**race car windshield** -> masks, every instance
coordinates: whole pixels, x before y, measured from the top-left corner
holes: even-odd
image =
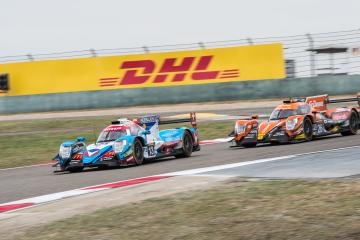
[[[289,109],[282,109],[278,110],[275,110],[272,112],[270,116],[270,120],[276,120],[283,119],[287,118],[291,116],[297,115],[297,110]]]
[[[114,141],[119,138],[127,135],[127,131],[125,130],[120,130],[118,131],[105,131],[101,132],[97,140],[97,142],[105,142]]]

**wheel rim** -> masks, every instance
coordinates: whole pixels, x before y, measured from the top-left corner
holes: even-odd
[[[134,147],[135,159],[136,163],[141,163],[142,157],[142,149],[141,145],[137,142],[136,142]]]

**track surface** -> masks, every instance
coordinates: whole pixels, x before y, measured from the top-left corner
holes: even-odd
[[[287,179],[316,178],[334,178],[355,177],[359,177],[360,171],[360,146],[353,147],[338,149],[327,151],[319,151],[314,153],[284,156],[280,158],[267,159],[263,160],[264,162],[256,163],[259,161],[250,161],[251,164],[224,169],[205,172],[203,175],[238,176],[245,177],[264,178],[279,179],[283,178]]]
[[[53,175],[51,166],[44,166],[16,169],[0,170],[0,203],[3,203],[31,197],[63,191],[99,184],[128,179],[184,170],[245,161],[295,154],[359,145],[360,141],[360,135],[347,137],[342,137],[339,135],[325,138],[305,143],[281,145],[275,146],[265,145],[250,149],[238,148],[229,148],[230,144],[218,144],[203,146],[201,151],[194,153],[191,158],[183,159],[176,159],[170,158],[166,160],[151,162],[138,167],[119,168],[107,170],[91,170],[80,173]],[[338,159],[334,159],[331,161],[342,161],[340,154]],[[329,164],[325,161],[322,161],[324,165]]]

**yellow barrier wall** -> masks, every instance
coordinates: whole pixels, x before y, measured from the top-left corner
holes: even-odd
[[[10,81],[10,90],[7,95],[11,96],[69,92],[148,87],[169,86],[231,82],[246,80],[254,80],[277,79],[285,78],[285,71],[282,44],[264,44],[247,46],[211,49],[173,52],[119,56],[40,61],[0,64],[0,73],[8,73]]]

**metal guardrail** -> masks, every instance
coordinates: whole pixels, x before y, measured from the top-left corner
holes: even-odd
[[[49,53],[31,54],[12,56],[4,56],[0,57],[0,63],[18,62],[44,60],[108,56],[126,55],[131,54],[160,52],[190,50],[236,46],[279,42],[284,45],[284,52],[287,65],[287,73],[289,78],[298,77],[310,77],[320,75],[349,75],[360,74],[360,29],[352,30],[322,33],[299,35],[273,37],[255,38],[249,38],[219,41],[178,44],[136,47],[126,48],[102,49],[89,49],[73,51]]]

